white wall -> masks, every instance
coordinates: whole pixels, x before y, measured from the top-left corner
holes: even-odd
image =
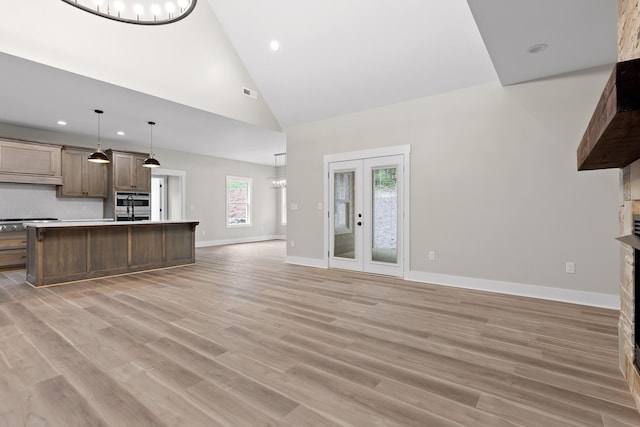
[[[174,176],[168,176],[167,179],[167,219],[182,219],[183,216],[182,213],[183,204],[181,191],[182,187],[182,177]]]
[[[202,156],[176,151],[156,149],[156,158],[161,162],[162,168],[186,171],[186,219],[201,221],[196,230],[196,240],[198,245],[216,244],[268,239],[278,234],[276,226],[276,193],[267,187],[267,177],[273,174],[273,167],[251,163],[206,156]],[[253,198],[252,226],[239,228],[226,228],[226,175],[244,176],[253,178]],[[95,148],[94,141],[87,141],[87,138],[72,134],[40,130],[0,123],[0,136],[61,144],[90,147]],[[142,152],[147,152],[147,147],[115,140],[103,140],[101,147]],[[51,204],[61,204],[76,203],[77,208],[82,209],[82,203],[91,203],[87,200],[83,202],[70,202],[66,199],[56,199]],[[51,191],[55,192],[55,187],[51,185]]]
[[[242,87],[257,89],[256,85],[228,39],[207,1],[200,1],[189,16],[173,24],[149,26],[125,24],[87,13],[60,1],[41,0],[3,2],[0,20],[0,51],[9,54],[183,104],[209,112],[276,130],[280,127],[262,96],[255,100],[242,94]]]
[[[281,238],[285,238],[287,234],[287,228],[286,224],[282,224],[282,189],[275,189],[273,190],[276,194],[276,213],[275,224],[278,236]],[[286,166],[280,166],[276,168],[276,173],[278,176],[282,175],[286,175]],[[287,190],[283,190],[286,192]]]
[[[607,68],[506,87],[493,83],[302,125],[288,129],[288,177],[289,205],[297,203],[299,210],[289,211],[288,240],[295,240],[295,248],[288,247],[287,256],[297,259],[308,259],[312,265],[323,259],[323,211],[316,208],[323,199],[322,155],[403,144],[411,144],[411,271],[454,277],[466,277],[518,285],[525,284],[613,295],[617,293],[618,273],[617,215],[619,170],[576,172],[576,148],[610,72]],[[565,261],[575,262],[576,274],[565,274]],[[436,262],[428,261],[428,251],[436,251]]]
[[[287,225],[282,223],[282,215],[283,211],[282,207],[283,201],[282,199],[284,190],[285,203],[286,201],[286,195],[287,189],[279,189],[276,196],[277,200],[276,201],[277,206],[276,211],[276,226],[278,235],[282,238],[286,238],[287,232]],[[286,206],[284,210],[286,214]]]
[[[56,197],[56,185],[43,185],[8,183],[0,182],[0,218],[44,218],[69,219],[96,219],[103,218],[103,206],[102,199],[88,199],[60,198]]]

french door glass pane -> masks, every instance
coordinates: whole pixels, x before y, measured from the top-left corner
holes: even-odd
[[[372,169],[372,180],[373,184],[372,193],[372,212],[373,216],[372,227],[372,261],[392,263],[397,263],[398,205],[397,167]]]
[[[355,239],[354,218],[355,214],[354,209],[354,185],[355,171],[349,171],[347,172],[336,172],[334,175],[334,256],[344,258],[355,259]]]

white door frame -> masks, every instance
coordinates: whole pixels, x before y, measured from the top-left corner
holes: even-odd
[[[157,203],[160,204],[158,205],[160,217],[159,220],[166,220],[167,210],[167,182],[168,180],[166,175],[162,175],[152,174],[151,187],[151,219],[154,220],[154,211]],[[159,201],[154,200],[155,198],[155,187],[154,180],[160,180]]]
[[[324,219],[324,264],[328,269],[329,265],[329,237],[330,225],[329,220],[330,216],[329,207],[331,206],[329,186],[329,164],[335,162],[398,155],[403,155],[404,170],[402,175],[404,183],[403,188],[403,215],[400,219],[403,221],[402,234],[403,277],[407,276],[410,270],[410,172],[410,144],[371,149],[325,155],[323,156],[324,170],[323,168],[324,203],[325,210]]]
[[[158,175],[179,177],[180,179],[181,192],[182,196],[181,211],[181,219],[186,219],[186,171],[160,168],[152,168],[151,171],[152,175]]]

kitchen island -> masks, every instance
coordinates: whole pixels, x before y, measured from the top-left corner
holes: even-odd
[[[195,221],[139,221],[129,222],[98,221],[94,222],[27,222],[27,282],[36,287],[162,268],[191,264],[195,263],[195,229],[199,222]]]

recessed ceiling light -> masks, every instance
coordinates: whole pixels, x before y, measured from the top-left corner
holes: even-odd
[[[280,43],[276,40],[272,40],[270,43],[270,48],[274,51],[276,52],[280,50]]]
[[[65,126],[67,125],[67,122],[62,120],[58,120],[57,123],[58,125]]]
[[[536,44],[531,46],[527,49],[528,53],[533,54],[539,53],[547,49],[548,47],[548,45],[544,43],[540,43],[542,44]]]
[[[123,136],[125,135],[125,132],[123,131],[117,131],[116,133],[118,134],[116,135]]]

